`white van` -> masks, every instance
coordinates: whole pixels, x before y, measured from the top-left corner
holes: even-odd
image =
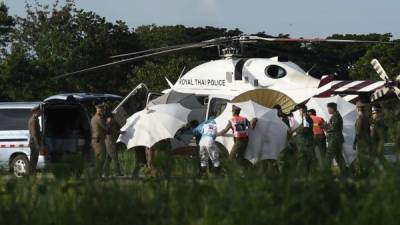
[[[41,103],[39,102],[4,102],[0,104],[0,169],[10,171],[17,177],[23,177],[28,171],[28,167],[30,155],[29,140],[28,121],[31,115],[31,109]],[[37,169],[45,169],[45,157],[41,153],[38,160]]]

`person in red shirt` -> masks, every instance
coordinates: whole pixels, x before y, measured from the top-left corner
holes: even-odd
[[[315,147],[319,149],[322,161],[323,162],[325,162],[326,152],[326,137],[322,127],[325,122],[323,118],[316,115],[316,111],[313,109],[309,109],[308,112],[313,122],[314,145],[314,147]]]

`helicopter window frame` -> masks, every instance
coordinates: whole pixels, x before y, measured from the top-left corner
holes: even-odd
[[[274,79],[279,79],[284,77],[288,74],[287,73],[286,69],[278,65],[272,64],[273,65],[269,65],[265,68],[264,72],[267,77]],[[271,68],[276,69],[276,71],[271,71]]]

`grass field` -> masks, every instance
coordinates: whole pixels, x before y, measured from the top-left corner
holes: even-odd
[[[383,170],[377,169],[366,178],[359,179],[339,178],[329,173],[321,173],[305,178],[288,173],[280,176],[268,177],[255,172],[239,173],[232,172],[228,175],[220,178],[196,179],[192,176],[195,169],[191,159],[185,158],[175,158],[173,165],[174,176],[169,179],[144,179],[134,180],[126,178],[110,179],[104,181],[87,179],[57,179],[35,178],[17,180],[11,179],[0,179],[0,224],[105,224],[246,224],[250,225],[263,224],[363,224],[398,224],[400,216],[400,164],[387,164]],[[133,154],[126,152],[121,156],[124,172],[129,174],[132,168]]]

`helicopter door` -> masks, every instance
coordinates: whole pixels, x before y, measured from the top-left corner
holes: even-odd
[[[139,111],[144,109],[147,103],[149,90],[145,84],[141,83],[128,94],[118,105],[112,112],[115,116],[115,119],[119,126],[121,127],[125,124],[128,117]]]
[[[147,98],[146,105],[151,101],[163,95],[162,93],[154,92],[149,92]]]

